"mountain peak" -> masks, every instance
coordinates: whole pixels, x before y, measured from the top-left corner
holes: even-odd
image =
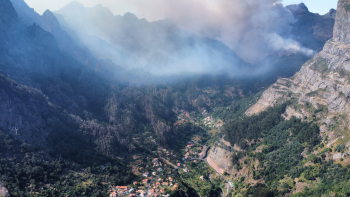
[[[137,20],[138,19],[136,15],[132,13],[128,12],[124,14],[123,17],[130,20],[135,20],[136,19]]]
[[[286,8],[290,10],[293,14],[297,12],[309,12],[309,11],[305,4],[303,3],[299,3],[301,4],[298,4],[286,6]]]
[[[333,9],[329,9],[331,10],[326,14],[323,16],[333,18],[335,19],[337,10],[336,12],[336,10],[332,8]]]
[[[69,7],[80,8],[84,8],[84,5],[76,0],[73,1],[69,3],[65,6],[63,7]]]
[[[9,0],[0,0],[0,24],[9,24],[13,22],[18,20],[18,16],[17,13],[12,4]]]
[[[50,32],[51,32],[51,30],[59,28],[59,26],[60,26],[58,21],[54,14],[49,10],[46,10],[43,14],[41,18],[41,25],[43,28],[44,29]]]
[[[335,20],[335,25],[334,29],[333,38],[335,41],[340,42],[347,44],[350,44],[350,0],[339,0],[338,3],[337,12]]]

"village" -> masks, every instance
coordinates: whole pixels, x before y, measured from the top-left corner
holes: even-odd
[[[157,151],[153,151],[151,155],[147,156],[143,161],[141,155],[133,155],[133,158],[138,165],[135,174],[142,176],[143,178],[141,182],[134,181],[126,186],[112,186],[110,192],[110,197],[125,197],[127,196],[150,197],[169,196],[170,192],[178,188],[178,177],[173,175],[190,172],[185,163],[189,161],[198,162],[205,155],[204,151],[208,151],[208,147],[202,147],[193,141],[189,141],[183,152],[183,155],[177,155],[170,151],[158,145],[155,140],[151,140],[151,142],[158,146]],[[205,180],[202,176],[201,180]]]

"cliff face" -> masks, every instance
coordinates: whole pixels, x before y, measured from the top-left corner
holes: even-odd
[[[247,110],[246,115],[250,115],[257,114],[269,107],[273,106],[277,103],[281,103],[294,98],[295,102],[287,108],[286,114],[286,118],[294,116],[308,120],[312,120],[322,125],[321,130],[326,131],[330,131],[325,133],[328,137],[335,138],[344,140],[348,140],[346,130],[350,123],[348,115],[350,111],[349,99],[350,95],[350,37],[346,37],[350,34],[350,12],[346,12],[350,7],[350,1],[346,1],[340,0],[338,4],[338,9],[336,17],[336,23],[334,29],[334,38],[328,41],[321,52],[317,54],[310,60],[303,65],[300,71],[290,78],[279,79],[277,82],[264,92],[261,98],[257,103]]]
[[[335,25],[334,32],[333,36],[335,41],[343,43],[347,45],[350,44],[350,27],[349,29],[350,21],[350,0],[340,0],[338,3],[338,10]]]

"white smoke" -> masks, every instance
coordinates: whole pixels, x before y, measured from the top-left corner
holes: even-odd
[[[313,51],[302,47],[290,36],[291,26],[296,21],[290,11],[283,6],[280,0],[174,0],[118,0],[114,1],[106,0],[79,0],[80,2],[90,6],[99,3],[109,8],[115,13],[126,11],[134,13],[139,17],[143,17],[150,21],[158,20],[166,18],[171,18],[177,25],[200,35],[220,40],[234,50],[240,56],[245,60],[252,63],[259,61],[267,55],[278,50],[287,50],[292,49],[310,55],[314,53]]]

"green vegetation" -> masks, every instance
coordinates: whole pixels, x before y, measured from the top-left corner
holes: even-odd
[[[343,7],[345,8],[346,12],[350,12],[350,4]]]
[[[244,114],[246,110],[258,101],[262,93],[263,92],[261,92],[254,95],[250,96],[236,101],[232,104],[227,107],[221,107],[215,108],[213,115],[213,116],[216,120],[217,118],[222,120],[225,122],[232,121],[230,122],[236,121],[242,118],[243,118],[243,114]]]
[[[310,68],[322,74],[323,76],[328,70],[328,64],[326,60],[327,59],[325,59],[321,57],[317,57],[316,61],[312,64]]]
[[[92,163],[87,162],[83,165],[57,158],[52,158],[43,151],[28,144],[20,142],[4,132],[0,131],[0,175],[0,182],[4,183],[10,192],[11,196],[17,197],[26,196],[45,196],[49,197],[70,195],[68,196],[107,196],[109,188],[108,182],[115,185],[122,184],[130,184],[135,177],[130,171],[130,169],[117,160],[107,159],[102,155],[95,157],[95,161]]]

